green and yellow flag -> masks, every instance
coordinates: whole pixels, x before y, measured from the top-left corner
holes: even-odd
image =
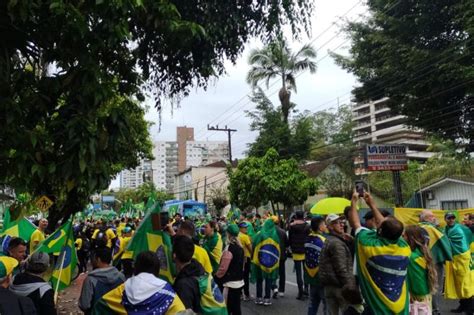
[[[427,222],[423,222],[418,225],[426,231],[429,237],[429,242],[428,246],[431,251],[433,259],[435,263],[443,263],[446,261],[452,261],[452,254],[451,245],[446,235],[436,228],[433,224]]]
[[[203,245],[203,248],[208,252],[209,256],[213,270],[213,273],[217,272],[222,254],[223,244],[223,242],[220,234],[216,231],[214,231],[214,233],[212,237],[205,237]]]
[[[308,236],[304,245],[305,249],[305,258],[304,265],[305,279],[305,283],[316,284],[316,277],[319,271],[319,265],[320,255],[325,242],[326,238],[321,235],[314,232],[311,232]]]
[[[356,237],[356,251],[357,273],[361,290],[364,297],[373,310],[374,314],[409,314],[409,292],[407,286],[407,270],[411,253],[409,245],[401,238],[396,241],[392,241],[379,237],[376,231],[368,230],[361,230]]]
[[[60,291],[68,287],[72,280],[74,271],[77,264],[77,260],[76,249],[74,245],[74,238],[73,234],[72,221],[69,220],[50,236],[42,242],[36,250],[42,252],[50,254],[59,253],[58,259],[55,266],[50,280],[55,291]]]
[[[154,208],[148,211],[142,222],[130,241],[121,259],[128,258],[135,259],[140,252],[147,251],[152,251],[159,257],[161,266],[160,267],[160,277],[173,284],[175,272],[175,266],[172,259],[172,244],[171,239],[168,233],[164,233],[160,224],[160,211],[161,209],[159,203],[155,203]],[[150,200],[147,204],[147,208],[151,207]]]
[[[445,269],[445,297],[448,299],[458,299],[469,298],[474,295],[474,271],[471,267],[471,249],[470,251],[472,234],[468,229],[458,223],[451,227],[447,226],[445,232],[450,241],[452,246],[453,260],[446,262]]]
[[[425,296],[430,294],[430,289],[428,281],[427,264],[426,260],[422,253],[420,249],[416,248],[412,253],[410,257],[410,261],[409,266],[407,272],[407,280],[409,291],[412,297],[424,298]]]
[[[19,237],[26,241],[29,241],[33,232],[38,228],[24,217],[20,217],[15,220],[12,220],[10,210],[8,207],[5,211],[4,215],[3,228],[0,234],[1,237],[7,235],[11,237]]]
[[[253,282],[257,279],[274,279],[278,278],[278,270],[281,254],[280,249],[279,238],[273,220],[267,219],[264,223],[261,231],[256,234],[252,243],[254,250],[251,262],[252,280]]]
[[[201,277],[197,279],[198,281],[201,298],[200,303],[202,310],[202,314],[223,315],[228,315],[224,297],[216,283],[214,281],[212,275],[206,274]]]

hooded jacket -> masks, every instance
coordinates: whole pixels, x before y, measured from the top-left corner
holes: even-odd
[[[306,239],[309,234],[310,230],[309,225],[305,221],[301,220],[296,220],[290,224],[289,233],[289,244],[291,248],[292,253],[301,254],[305,253],[304,245],[306,241]]]
[[[176,292],[187,309],[192,309],[194,312],[199,313],[201,312],[200,299],[200,294],[199,285],[197,279],[198,277],[203,276],[205,272],[202,266],[194,259],[192,259],[191,262],[182,269],[181,269],[176,277],[173,287]]]
[[[37,314],[35,307],[33,303],[30,298],[17,295],[5,288],[0,286],[0,314],[5,315],[32,315]]]
[[[327,237],[321,253],[319,265],[319,273],[321,284],[341,288],[345,285],[354,283],[353,268],[353,263],[351,253],[345,241],[339,236],[330,233]]]
[[[115,267],[108,267],[96,269],[89,273],[83,284],[80,298],[78,304],[79,308],[87,314],[89,314],[96,301],[102,297],[106,293],[115,288],[119,285],[123,283],[125,279],[124,275],[118,271]]]
[[[8,289],[17,295],[30,298],[34,304],[38,314],[41,315],[56,315],[57,313],[55,308],[54,299],[54,293],[52,288],[50,284],[42,279],[41,277],[33,274],[27,273],[21,273],[15,276],[12,284]]]

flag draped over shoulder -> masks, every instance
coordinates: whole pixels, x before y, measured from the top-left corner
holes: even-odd
[[[156,202],[154,206],[150,206],[150,200],[148,200],[147,207],[149,209],[142,222],[129,242],[122,258],[130,258],[135,259],[140,252],[147,251],[152,251],[160,258],[160,277],[168,282],[172,283],[175,275],[175,267],[172,258],[172,243],[169,234],[163,232],[160,226],[160,205]]]
[[[41,243],[36,250],[42,252],[50,254],[59,253],[58,259],[55,266],[50,280],[52,283],[53,289],[60,291],[69,286],[72,280],[74,270],[77,264],[77,260],[76,249],[74,245],[74,239],[72,226],[72,222],[69,220],[56,231]]]
[[[446,261],[452,261],[452,254],[451,245],[447,236],[430,223],[423,222],[419,224],[428,234],[429,238],[429,242],[428,246],[431,251],[433,259],[435,263],[443,263]]]
[[[278,276],[278,270],[281,254],[280,249],[279,238],[273,220],[267,219],[264,223],[261,230],[255,236],[252,243],[254,249],[253,256],[251,261],[252,281],[262,278],[267,279],[276,279]]]
[[[446,227],[446,234],[451,242],[452,248],[453,258],[452,262],[447,262],[445,266],[445,297],[449,299],[456,299],[469,298],[474,295],[474,271],[471,267],[471,249],[470,251],[472,234],[460,224],[456,224],[451,227]]]
[[[11,237],[19,237],[26,241],[29,241],[33,232],[38,228],[24,217],[17,218],[16,220],[12,220],[10,210],[11,209],[7,208],[4,215],[3,228],[1,232],[0,231],[0,236],[4,236],[7,235]]]
[[[376,231],[368,230],[361,230],[356,237],[356,250],[357,272],[362,293],[375,314],[409,314],[409,297],[406,278],[411,251],[407,243],[401,238],[396,241],[392,241],[379,237]]]
[[[220,233],[216,231],[214,231],[214,233],[212,237],[206,237],[203,244],[203,248],[206,250],[209,255],[209,256],[213,270],[214,273],[217,272],[222,254],[223,244],[223,242]]]
[[[224,297],[219,288],[213,279],[212,275],[206,274],[197,279],[199,287],[201,298],[200,305],[202,309],[202,314],[223,315],[228,315]]]
[[[314,284],[316,276],[319,270],[319,261],[321,252],[326,238],[321,235],[317,234],[318,233],[311,232],[307,238],[304,246],[305,248],[305,257],[304,266],[306,283]]]
[[[430,294],[430,288],[427,279],[428,279],[427,272],[427,262],[420,249],[416,248],[412,253],[410,257],[410,261],[408,269],[407,278],[409,290],[410,294],[414,297],[424,298],[426,295]]]

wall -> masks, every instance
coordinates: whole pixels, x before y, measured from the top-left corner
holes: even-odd
[[[435,187],[432,189],[434,196],[434,200],[427,200],[425,196],[425,202],[426,208],[433,209],[441,209],[441,201],[458,200],[467,200],[468,202],[467,208],[471,208],[474,207],[474,185],[464,184],[451,182],[447,182],[441,186]]]

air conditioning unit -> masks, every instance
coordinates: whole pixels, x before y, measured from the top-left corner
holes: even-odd
[[[435,197],[433,191],[426,191],[425,194],[426,194],[426,198],[429,200],[431,200],[435,199]]]

